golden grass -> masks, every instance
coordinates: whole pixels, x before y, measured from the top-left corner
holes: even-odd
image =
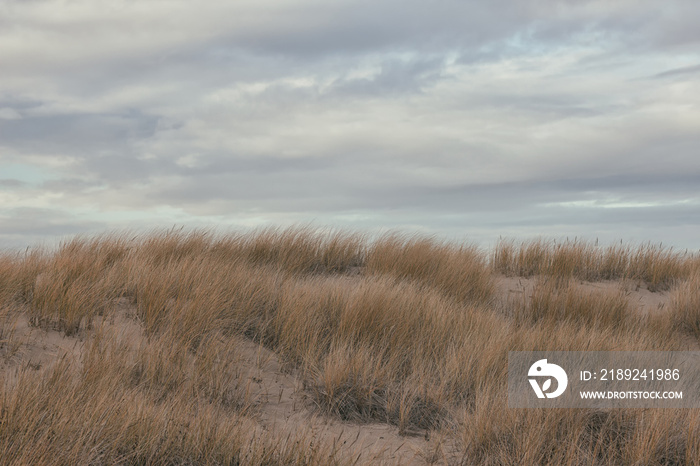
[[[368,273],[390,274],[401,280],[411,280],[433,287],[464,302],[485,301],[492,297],[494,289],[493,277],[487,271],[486,257],[475,246],[462,246],[439,242],[427,238],[406,236],[394,233],[384,236],[371,245],[367,254],[366,266]]]
[[[696,338],[700,339],[700,272],[695,272],[691,277],[678,285],[671,293],[671,304],[670,321],[675,325],[681,329],[688,332]]]
[[[490,390],[486,390],[474,410],[465,410],[459,423],[463,453],[462,464],[500,465],[504,464],[611,465],[629,464],[658,465],[697,464],[700,451],[700,415],[695,410],[679,409],[621,409],[604,411],[591,409],[510,409],[505,406],[508,402]]]
[[[664,411],[513,410],[505,407],[507,352],[518,350],[680,350],[682,337],[689,329],[699,339],[697,274],[673,291],[672,326],[634,314],[623,292],[590,293],[582,290],[570,277],[589,280],[629,278],[647,281],[650,288],[662,289],[691,276],[698,260],[655,247],[602,249],[586,243],[552,244],[536,241],[519,245],[502,241],[491,260],[477,248],[394,234],[371,241],[357,234],[296,228],[291,230],[265,229],[245,235],[217,235],[203,231],[168,231],[139,236],[120,234],[70,240],[54,251],[30,250],[20,255],[0,257],[0,308],[26,313],[33,325],[59,330],[87,341],[80,364],[61,361],[39,372],[23,366],[0,387],[0,460],[9,464],[328,464],[353,459],[301,432],[299,438],[279,438],[257,425],[237,364],[235,340],[245,335],[275,351],[288,366],[296,369],[322,413],[352,421],[386,422],[398,426],[402,434],[439,432],[457,442],[459,450],[452,460],[466,464],[620,464],[692,464],[700,462],[697,413]],[[137,346],[104,332],[99,324],[117,298],[130,302],[145,340]],[[544,276],[529,297],[502,304],[495,292],[495,273]],[[10,320],[0,317],[0,339],[10,335]]]
[[[516,322],[528,322],[535,325],[555,325],[560,322],[567,322],[588,327],[601,328],[630,328],[641,323],[641,318],[633,312],[623,289],[593,293],[580,287],[570,279],[563,282],[548,278],[537,281],[531,295],[523,295],[520,305],[515,307],[514,314]]]
[[[529,277],[535,275],[545,275],[562,278],[571,277],[589,281],[623,279],[639,280],[645,282],[650,290],[667,290],[680,280],[686,278],[695,270],[700,270],[700,256],[691,254],[675,252],[670,248],[648,243],[635,248],[621,244],[604,247],[588,242],[575,240],[561,243],[550,242],[539,239],[517,244],[513,241],[501,240],[494,250],[492,261],[495,270],[503,274]]]
[[[196,356],[189,356],[169,339],[159,340],[130,352],[126,343],[99,334],[91,340],[86,359],[80,365],[63,359],[44,371],[23,370],[0,384],[0,458],[3,464],[25,465],[84,464],[257,464],[337,464],[333,445],[322,445],[302,431],[297,437],[277,438],[263,430],[246,413],[244,394],[236,384],[236,378],[230,367],[215,367],[210,348]]]

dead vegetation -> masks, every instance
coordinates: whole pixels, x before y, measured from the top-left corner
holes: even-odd
[[[244,338],[275,352],[285,371],[300,379],[318,415],[353,423],[394,425],[401,436],[427,438],[419,461],[461,464],[695,464],[700,462],[700,416],[694,411],[619,410],[614,411],[507,409],[505,388],[508,350],[678,350],[700,341],[699,258],[655,246],[602,248],[586,243],[500,242],[491,258],[478,248],[395,234],[372,239],[356,234],[298,228],[286,230],[270,229],[238,235],[218,235],[201,231],[166,231],[138,237],[124,233],[69,240],[54,251],[38,249],[0,257],[0,454],[3,464],[313,464],[367,462],[371,460],[337,438],[322,438],[301,426],[293,434],[268,427],[262,420],[239,349]],[[39,331],[57,331],[80,342],[79,359],[62,356],[38,367],[23,359],[13,327],[21,316]],[[638,313],[624,286],[591,294],[579,281],[618,280],[634,280],[651,290],[670,290],[670,309],[662,315]],[[533,277],[532,289],[506,299],[497,287],[498,274]],[[109,322],[115,319],[114,303],[123,303],[140,338],[124,336]]]
[[[603,247],[593,243],[577,240],[558,242],[539,239],[517,244],[513,241],[503,240],[497,245],[493,254],[494,269],[502,274],[527,277],[538,275],[545,275],[557,278],[566,278],[570,277],[590,281],[624,279],[640,280],[653,291],[660,290],[667,290],[681,280],[688,278],[692,272],[700,267],[700,258],[687,252],[675,252],[670,248],[648,243],[636,247],[620,244]]]

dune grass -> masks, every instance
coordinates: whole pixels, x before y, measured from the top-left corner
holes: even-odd
[[[700,270],[700,256],[682,252],[676,252],[669,248],[649,243],[635,247],[618,244],[605,247],[589,242],[577,240],[559,242],[537,239],[516,244],[513,240],[500,240],[493,253],[492,262],[495,270],[503,274],[527,277],[538,275],[565,278],[571,277],[590,281],[624,279],[641,280],[652,291],[669,289],[679,281],[688,277],[695,271]]]
[[[674,323],[680,329],[687,332],[696,338],[700,339],[700,271],[697,271],[687,279],[679,284],[671,293],[671,304],[670,321]]]
[[[693,411],[626,410],[593,412],[586,410],[516,410],[505,408],[507,352],[518,350],[675,350],[688,332],[699,339],[697,258],[650,246],[599,248],[588,243],[551,244],[540,241],[521,244],[501,242],[491,257],[476,247],[394,234],[370,240],[358,234],[297,228],[261,230],[239,235],[217,235],[204,231],[168,231],[139,236],[120,234],[74,238],[54,250],[31,249],[22,254],[0,256],[0,308],[26,314],[34,327],[55,329],[84,339],[87,345],[80,365],[62,361],[40,371],[24,366],[0,386],[0,459],[7,464],[324,464],[353,460],[302,432],[298,438],[277,438],[257,424],[236,364],[235,338],[247,337],[276,352],[301,377],[322,414],[356,422],[382,422],[396,425],[403,435],[440,433],[451,438],[458,451],[450,452],[451,462],[469,464],[696,464],[700,462],[699,415]],[[634,314],[623,292],[593,294],[581,290],[571,278],[590,280],[629,278],[644,281],[651,290],[676,286],[668,326]],[[128,302],[147,341],[137,348],[100,330],[117,298]],[[542,276],[531,295],[504,304],[495,291],[496,273]],[[0,338],[10,334],[9,319],[0,319]]]
[[[244,390],[238,384],[234,359],[224,360],[216,356],[231,349],[211,344],[192,355],[168,334],[132,351],[125,342],[98,333],[89,340],[85,358],[80,365],[61,359],[42,372],[29,369],[22,370],[0,383],[0,459],[3,464],[69,465],[80,464],[215,464],[227,465],[248,464],[342,464],[346,462],[335,459],[336,452],[333,445],[322,445],[303,430],[296,437],[278,438],[263,430],[248,416]]]
[[[516,322],[527,322],[533,325],[550,326],[564,322],[591,328],[610,328],[614,329],[623,328],[630,329],[642,323],[642,319],[633,312],[623,289],[593,293],[580,287],[571,279],[559,281],[546,277],[537,281],[531,294],[523,295],[519,305],[514,307],[514,317]]]

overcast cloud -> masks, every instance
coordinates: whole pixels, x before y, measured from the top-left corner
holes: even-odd
[[[309,223],[373,231],[394,228],[456,237],[490,245],[499,237],[574,236],[609,241],[658,241],[681,248],[700,249],[700,2],[694,0],[644,1],[526,0],[352,1],[0,0],[0,248],[24,246],[59,236],[111,229],[178,225],[228,228]]]

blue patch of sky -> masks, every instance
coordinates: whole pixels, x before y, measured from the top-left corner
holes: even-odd
[[[0,162],[0,179],[11,180],[16,180],[31,186],[37,186],[46,181],[52,178],[46,171],[39,167],[27,164],[17,163],[9,163],[9,164]]]

